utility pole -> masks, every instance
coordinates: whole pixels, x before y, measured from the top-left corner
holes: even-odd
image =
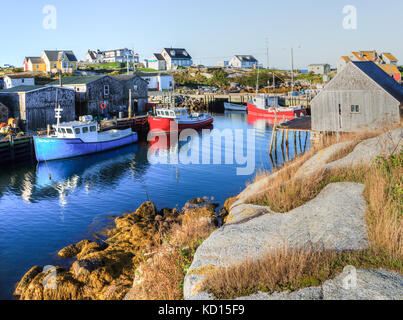
[[[267,38],[266,39],[266,47],[267,63],[267,69],[271,69],[269,67],[269,42]]]
[[[292,93],[294,90],[294,51],[292,47],[291,50],[291,77],[292,81],[290,82],[292,82],[291,87],[292,85]]]
[[[129,54],[126,54],[127,60],[127,75],[129,75]]]
[[[256,94],[260,93],[259,92],[259,64],[255,65],[257,66],[257,71],[258,69],[257,73],[257,77],[256,90]]]

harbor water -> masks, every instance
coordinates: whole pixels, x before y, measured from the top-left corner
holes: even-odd
[[[196,197],[206,197],[222,205],[227,198],[235,195],[244,189],[246,184],[252,180],[257,172],[273,170],[273,166],[269,154],[269,147],[272,130],[270,123],[249,117],[246,113],[229,112],[224,114],[214,114],[214,129],[244,132],[243,144],[238,151],[253,154],[254,163],[252,173],[245,175],[237,175],[237,169],[242,166],[236,163],[212,164],[157,163],[149,155],[155,145],[144,142],[100,154],[71,159],[35,164],[22,165],[14,168],[0,167],[0,299],[13,299],[14,286],[33,265],[63,265],[67,262],[57,257],[57,252],[65,246],[87,239],[93,239],[93,235],[112,223],[113,218],[127,212],[133,212],[145,201],[153,201],[158,209],[176,207],[180,208],[189,200]],[[202,156],[203,152],[216,152],[220,150],[224,159],[225,153],[223,140],[215,140],[199,132],[187,142],[173,143],[165,152],[172,154],[184,152],[190,154],[195,151]],[[280,143],[278,138],[277,155],[277,164],[281,165],[286,159],[281,150]],[[255,143],[246,142],[248,128],[254,133]],[[200,147],[204,139],[213,140],[208,149]],[[292,141],[290,143],[289,159],[296,157]],[[297,153],[303,152],[306,146],[297,143]],[[234,139],[234,151],[241,141]],[[305,142],[305,132],[300,139]],[[290,141],[294,138],[290,132]]]

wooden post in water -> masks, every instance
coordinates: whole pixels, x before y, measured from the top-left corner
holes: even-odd
[[[304,148],[304,152],[306,152],[307,142],[308,140],[308,136],[309,132],[307,131],[305,131],[305,141]]]
[[[299,136],[298,134],[299,143],[300,151],[302,154],[302,150],[301,137],[301,131],[299,131]]]
[[[131,118],[132,116],[132,91],[133,90],[129,89],[129,98],[128,113],[128,118]]]

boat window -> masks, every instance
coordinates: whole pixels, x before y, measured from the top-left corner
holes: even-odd
[[[88,127],[83,127],[82,129],[82,133],[88,133]]]
[[[91,132],[95,132],[96,130],[96,126],[91,126],[90,129]]]
[[[75,132],[76,134],[80,134],[81,133],[80,128],[75,128]]]
[[[63,128],[61,128],[63,134],[67,133],[65,132],[67,131]]]
[[[175,117],[175,113],[174,112],[170,112],[170,116],[173,117]]]
[[[62,133],[62,131],[60,127],[58,130],[59,133]]]
[[[67,128],[66,130],[67,134],[73,134],[73,132],[71,128]]]
[[[169,116],[169,112],[167,111],[165,111],[165,115],[168,116]]]

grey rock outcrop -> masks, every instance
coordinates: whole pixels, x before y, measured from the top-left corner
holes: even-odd
[[[388,156],[394,153],[398,153],[403,146],[403,129],[396,129],[374,138],[365,140],[359,143],[350,154],[341,159],[328,163],[327,162],[332,155],[352,143],[350,142],[345,142],[333,145],[328,148],[321,151],[307,161],[300,167],[295,176],[299,178],[307,177],[319,170],[327,169],[351,167],[362,165],[368,165],[379,156],[383,155]]]
[[[226,267],[240,263],[247,260],[260,258],[271,250],[284,246],[295,248],[310,245],[318,246],[324,249],[339,250],[358,250],[367,248],[368,243],[365,220],[366,203],[362,196],[364,186],[356,183],[338,183],[328,185],[317,197],[304,205],[287,213],[281,214],[275,213],[268,210],[268,214],[261,215],[250,220],[244,221],[245,212],[240,212],[232,219],[239,222],[226,225],[213,233],[198,249],[193,262],[185,279],[184,290],[185,299],[199,293],[198,289],[207,271],[220,267]],[[253,210],[261,210],[261,206],[256,208],[251,207],[247,213],[253,215]],[[234,215],[233,209],[230,214]]]
[[[351,274],[343,272],[334,279],[326,281],[321,287],[317,287],[305,288],[295,292],[290,293],[286,292],[282,292],[270,294],[260,292],[246,297],[239,298],[236,300],[403,300],[403,276],[397,273],[380,269],[381,270],[363,269],[356,269],[356,282],[351,286],[345,286],[345,279]]]

